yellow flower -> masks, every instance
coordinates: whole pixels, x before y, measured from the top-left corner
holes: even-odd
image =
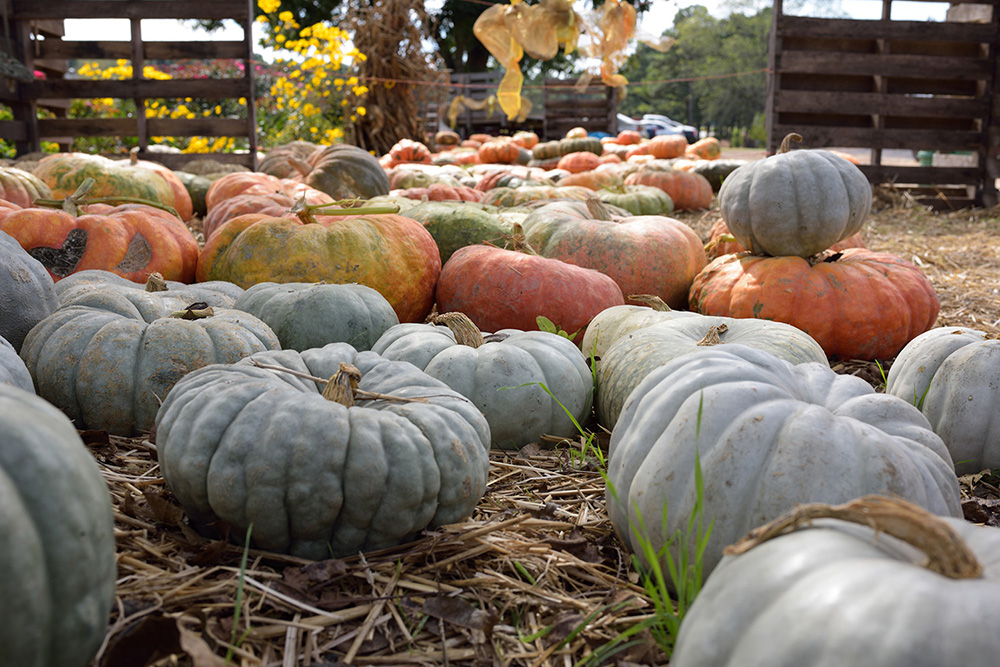
[[[222,111],[222,109],[221,105],[216,105],[214,111],[216,115],[221,115]]]
[[[247,103],[247,101],[245,97],[240,97],[238,100],[238,104],[241,105],[246,105]]]
[[[279,34],[275,36],[275,40],[279,43],[283,43],[286,39],[284,35],[280,34]]]
[[[318,128],[314,126],[311,126],[310,129],[311,134],[315,135],[316,134],[318,133]]]
[[[357,114],[361,116],[365,116],[366,114],[366,109],[363,107],[358,107],[356,111]]]
[[[281,3],[280,0],[258,0],[257,3],[258,7],[265,13],[273,13],[279,8]]]

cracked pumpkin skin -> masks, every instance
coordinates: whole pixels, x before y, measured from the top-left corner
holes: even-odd
[[[175,216],[163,210],[140,204],[109,205],[105,204],[92,204],[79,207],[80,214],[76,216],[62,210],[42,208],[0,209],[0,229],[15,238],[26,251],[42,263],[55,281],[75,272],[91,269],[109,270],[133,282],[144,282],[150,273],[159,272],[165,279],[188,283],[193,282],[199,252],[198,243],[187,227]]]
[[[695,279],[689,295],[691,310],[708,315],[768,319],[793,325],[811,335],[832,359],[892,359],[906,343],[933,326],[941,305],[932,284],[916,266],[892,254],[854,248],[845,250],[814,263],[796,256],[776,257],[754,256],[746,253],[727,255],[712,261]]]
[[[297,219],[279,218],[258,214],[249,214],[234,218],[223,225],[208,239],[200,257],[196,274],[198,281],[221,280],[232,282],[246,289],[260,282],[297,282],[358,283],[379,291],[392,306],[401,322],[420,322],[430,311],[434,302],[434,291],[441,269],[440,255],[434,239],[419,222],[396,214],[341,216],[315,216],[316,221],[305,224]]]

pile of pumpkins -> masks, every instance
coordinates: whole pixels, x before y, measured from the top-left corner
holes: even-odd
[[[790,148],[757,162],[725,164],[712,140],[689,146],[678,136],[642,141],[632,132],[604,140],[573,133],[546,143],[530,133],[465,140],[441,132],[430,142],[404,140],[380,159],[352,146],[296,143],[271,151],[258,171],[173,172],[159,165],[72,154],[46,156],[32,172],[0,168],[0,429],[16,435],[0,445],[0,526],[30,548],[0,551],[0,578],[21,582],[0,604],[16,621],[0,629],[0,655],[13,664],[85,665],[101,643],[114,590],[114,546],[110,499],[76,428],[133,436],[153,431],[165,480],[196,528],[223,521],[264,549],[317,559],[398,545],[425,529],[469,517],[486,490],[490,448],[515,449],[546,436],[574,438],[593,415],[611,434],[607,476],[609,517],[623,543],[644,559],[678,555],[675,537],[698,511],[712,527],[699,557],[709,581],[681,634],[676,665],[722,665],[760,653],[754,664],[796,664],[821,636],[788,643],[791,658],[768,658],[778,643],[749,623],[758,598],[768,600],[771,627],[803,612],[779,587],[841,558],[862,557],[902,571],[899,585],[930,577],[900,544],[842,525],[846,504],[871,494],[907,501],[888,510],[870,499],[863,512],[948,517],[942,535],[957,532],[987,569],[967,583],[996,591],[995,530],[962,525],[957,473],[1000,466],[1000,440],[992,423],[1000,342],[972,329],[932,328],[940,306],[933,288],[917,267],[896,256],[867,250],[859,236],[871,205],[871,190],[861,170],[833,152]],[[835,504],[834,519],[728,557],[724,550],[752,531],[804,503]],[[885,394],[830,368],[829,359],[893,359]],[[707,247],[672,211],[708,208],[717,192],[722,219]],[[990,633],[979,633],[962,664],[993,654]],[[727,643],[706,640],[722,614],[732,615]],[[921,643],[907,664],[948,663]],[[784,566],[783,547],[816,555],[816,562]],[[899,597],[858,580],[856,594]],[[836,610],[816,606],[820,634]],[[722,603],[741,585],[751,592],[735,606]],[[844,625],[844,652],[863,646]],[[965,601],[977,596],[964,588],[943,594]],[[826,586],[849,585],[822,569]],[[956,621],[945,634],[967,638]]]

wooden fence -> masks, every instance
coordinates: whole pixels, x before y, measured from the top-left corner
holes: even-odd
[[[882,18],[878,20],[825,19],[784,15],[781,0],[775,0],[770,40],[767,114],[768,150],[774,152],[784,136],[792,131],[803,135],[805,147],[829,147],[871,149],[870,164],[860,166],[873,184],[892,183],[910,190],[917,199],[940,208],[998,204],[996,178],[1000,176],[1000,104],[997,97],[998,60],[997,55],[1000,0],[974,0],[985,12],[949,11],[948,22],[892,20],[892,0],[881,0]],[[904,149],[913,153],[964,154],[963,159],[934,161],[955,163],[920,166],[894,164],[883,153],[889,149]],[[952,0],[954,5],[962,5],[964,0]]]
[[[33,72],[39,64],[63,63],[70,59],[128,59],[132,65],[133,78],[122,80],[97,80],[62,78],[52,68],[42,70],[48,78],[23,80],[8,79],[11,85],[0,87],[0,102],[11,106],[15,120],[0,122],[0,137],[14,142],[19,154],[39,150],[41,141],[56,141],[62,145],[76,136],[126,136],[138,138],[139,159],[153,159],[174,168],[198,156],[256,167],[257,145],[251,26],[253,18],[252,0],[0,0],[12,31],[13,56]],[[142,19],[233,19],[244,29],[243,39],[189,42],[143,41],[140,30]],[[146,99],[244,99],[245,118],[147,118],[143,112]],[[218,59],[243,61],[242,75],[234,78],[152,80],[143,78],[144,65],[151,60],[186,60],[190,59]],[[130,19],[131,41],[68,41],[61,38],[61,31],[39,32],[38,24],[66,19],[94,19],[112,17]],[[170,154],[148,152],[150,136],[190,137],[194,136],[247,138],[247,153]],[[134,118],[66,118],[64,112],[48,119],[38,119],[38,108],[67,107],[69,99],[93,99],[97,98],[133,99],[139,112]]]

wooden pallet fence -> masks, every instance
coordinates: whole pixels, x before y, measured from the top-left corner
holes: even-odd
[[[871,151],[870,164],[860,166],[873,184],[892,183],[912,190],[917,199],[943,209],[998,204],[996,178],[1000,176],[1000,131],[997,83],[998,11],[1000,0],[975,0],[987,12],[950,12],[946,22],[892,20],[892,0],[881,0],[882,18],[878,20],[825,19],[784,15],[781,0],[775,0],[770,42],[767,113],[768,151],[773,152],[788,132],[802,134],[805,147],[865,148]],[[963,153],[968,157],[949,165],[912,166],[885,163],[883,152],[888,149],[904,149],[914,153]]]

